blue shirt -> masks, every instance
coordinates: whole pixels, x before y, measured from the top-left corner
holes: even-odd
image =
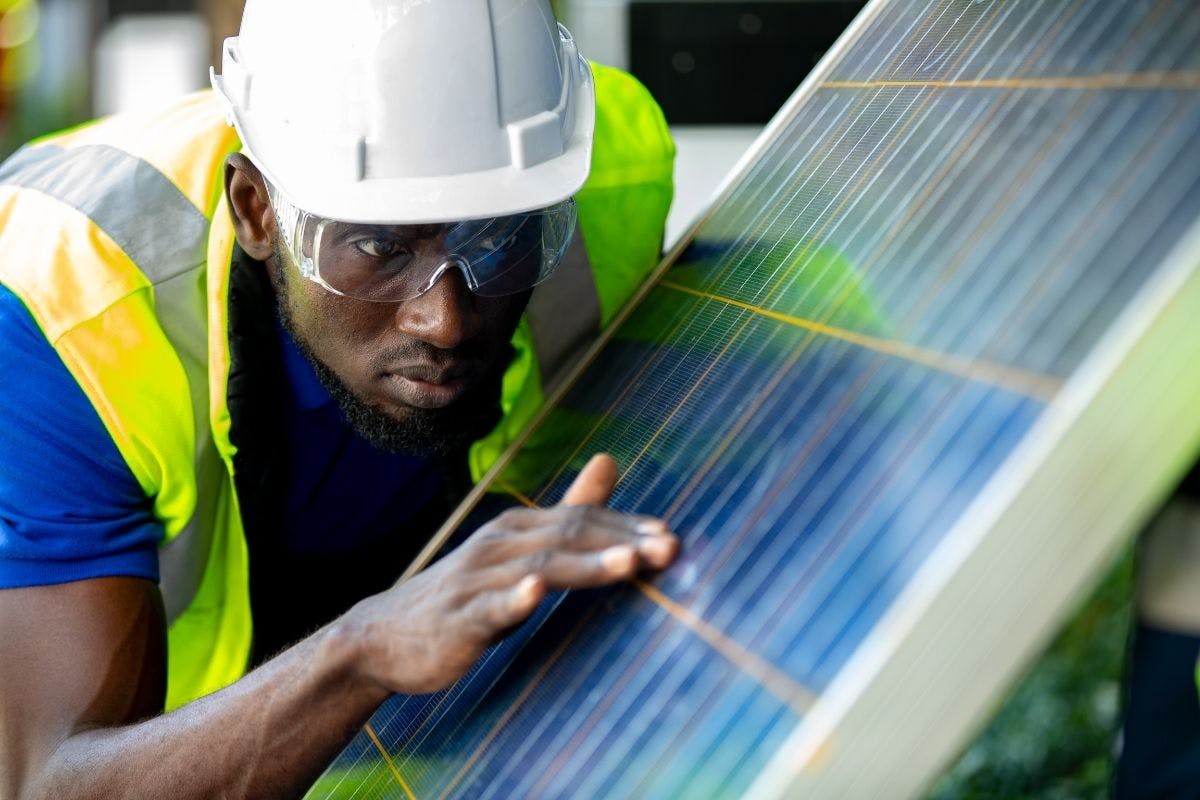
[[[157,547],[164,533],[160,521],[88,399],[21,302],[11,291],[0,285],[0,412],[5,420],[0,431],[0,588],[40,585],[107,576],[129,576],[158,580]],[[281,399],[289,466],[284,526],[287,549],[302,556],[346,552],[395,534],[406,518],[442,491],[438,469],[429,459],[384,453],[354,434],[291,337],[278,326],[286,387]]]

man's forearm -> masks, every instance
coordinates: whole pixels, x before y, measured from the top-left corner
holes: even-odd
[[[22,798],[293,796],[301,792],[390,692],[410,695],[441,691],[464,675],[490,645],[527,618],[550,591],[601,586],[634,578],[641,569],[662,569],[674,559],[679,543],[661,521],[602,508],[616,482],[616,465],[609,457],[596,457],[583,469],[565,496],[567,504],[548,509],[511,509],[485,524],[457,548],[397,587],[362,600],[343,616],[231,686],[169,714],[126,725],[161,704],[165,621],[157,587],[143,579],[105,578],[0,593],[0,717],[0,791]]]
[[[338,621],[289,649],[229,687],[164,715],[123,727],[79,731],[63,741],[38,775],[28,775],[22,797],[47,798],[154,796],[179,798],[299,796],[388,694],[382,687],[356,677],[354,643]]]

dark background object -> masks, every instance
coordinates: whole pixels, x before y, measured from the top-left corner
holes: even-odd
[[[630,69],[651,91],[662,106],[669,124],[761,124],[768,121],[865,4],[860,0],[782,0],[732,3],[719,0],[654,0],[629,4]]]
[[[123,15],[134,14],[189,13],[196,11],[198,6],[197,0],[109,0],[106,4],[106,19],[111,20]]]

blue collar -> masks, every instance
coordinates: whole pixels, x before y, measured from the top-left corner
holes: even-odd
[[[281,348],[284,372],[287,385],[299,410],[309,412],[320,410],[335,403],[333,397],[321,384],[312,365],[291,336],[277,319],[276,324]]]

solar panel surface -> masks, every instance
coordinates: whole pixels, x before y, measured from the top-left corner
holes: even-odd
[[[391,698],[311,790],[311,797],[738,796],[747,790],[799,727],[903,593],[1113,328],[1146,291],[1200,219],[1200,6],[1192,2],[894,0],[874,3],[787,105],[723,195],[469,515],[457,537],[510,504],[553,505],[592,453],[610,451],[624,468],[613,506],[666,517],[685,540],[680,560],[663,574],[620,588],[558,596],[444,694]]]

